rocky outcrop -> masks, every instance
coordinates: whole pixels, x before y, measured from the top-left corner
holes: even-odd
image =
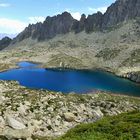
[[[42,26],[43,31],[44,29],[44,34],[43,34],[38,38],[39,40],[50,39],[59,34],[65,34],[71,31],[72,27],[72,26],[75,21],[71,15],[70,13],[66,12],[62,13],[61,15],[59,15],[52,17],[47,17]]]
[[[101,29],[102,25],[102,20],[103,16],[101,12],[98,12],[98,13],[91,15],[88,16],[85,23],[85,30],[87,33],[95,31],[99,31]]]
[[[8,125],[14,129],[18,129],[17,130],[21,129],[25,129],[26,128],[25,125],[18,121],[12,117],[11,116],[7,116],[6,118]]]
[[[17,43],[15,42],[19,42],[25,39],[32,37],[34,39],[38,37],[36,36],[39,36],[42,31],[42,23],[39,23],[35,24],[31,24],[33,25],[29,24],[28,28],[27,26],[24,31],[19,34],[18,35],[17,37],[13,39],[12,44]]]
[[[74,22],[72,29],[76,32],[74,33],[78,33],[84,30],[85,28],[86,16],[87,15],[83,14],[82,13],[80,21],[75,21],[75,24]]]
[[[64,117],[66,121],[71,122],[75,121],[76,117],[73,113],[67,112],[69,113],[64,113]]]
[[[122,76],[122,77],[130,79],[130,80],[135,82],[140,83],[140,72],[131,72],[127,73],[123,75]]]
[[[0,40],[0,50],[4,49],[5,48],[11,43],[12,39],[8,37],[4,37],[4,38]]]
[[[133,19],[137,17],[140,17],[140,1],[138,0],[118,0],[110,6],[107,10],[103,17],[103,21],[102,26],[104,28],[108,27],[113,26],[121,22],[126,21],[130,19]]]

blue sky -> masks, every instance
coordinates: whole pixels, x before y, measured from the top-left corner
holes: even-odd
[[[21,32],[29,23],[35,23],[39,21],[43,21],[47,15],[52,16],[64,12],[62,11],[67,11],[71,13],[74,18],[78,19],[80,18],[80,14],[85,13],[86,15],[94,13],[98,11],[100,11],[104,13],[106,9],[111,3],[115,2],[115,0],[0,0],[0,33],[6,33],[13,34]]]

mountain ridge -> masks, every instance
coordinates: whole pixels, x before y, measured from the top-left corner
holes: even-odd
[[[116,2],[112,4],[108,7],[107,11],[103,14],[100,12],[98,12],[88,16],[86,19],[86,17],[83,13],[79,22],[78,20],[77,20],[72,17],[70,13],[66,12],[63,13],[52,17],[48,16],[43,23],[40,22],[36,24],[29,24],[29,26],[25,28],[25,30],[19,34],[16,38],[13,39],[12,44],[14,44],[28,38],[37,39],[38,41],[42,41],[54,38],[56,35],[61,34],[65,34],[71,32],[79,33],[80,32],[84,31],[88,33],[96,31],[101,31],[116,25],[119,23],[126,21],[127,21],[130,19],[135,19],[136,17],[140,17],[140,9],[139,11],[140,5],[140,1],[138,0],[116,0]]]

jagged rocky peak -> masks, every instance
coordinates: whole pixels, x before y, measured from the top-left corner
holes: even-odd
[[[40,21],[39,23],[33,24],[29,24],[29,26],[25,28],[25,30],[19,34],[18,35],[17,37],[13,39],[12,44],[17,43],[15,42],[19,42],[23,40],[32,37],[30,38],[36,39],[39,35],[41,31],[42,27],[42,23]]]
[[[121,22],[126,21],[130,19],[133,19],[137,17],[140,17],[140,0],[118,0],[109,7],[104,15],[103,19],[103,23],[102,27],[104,28],[105,27],[109,27],[117,24]]]
[[[102,26],[102,24],[103,14],[100,12],[98,12],[92,15],[89,15],[86,20],[85,25],[85,31],[89,33],[90,32],[97,31],[95,30],[100,30]]]
[[[86,19],[86,15],[84,14],[82,14],[80,20],[81,21],[85,21]]]
[[[53,17],[47,17],[43,24],[42,29],[43,27],[43,35],[42,33],[38,39],[40,40],[49,39],[50,39],[57,35],[58,34],[65,34],[71,31],[72,29],[73,24],[76,20],[72,17],[70,13],[66,12],[63,13]]]
[[[79,22],[79,32],[84,30],[85,28],[86,16],[85,14],[82,14]]]
[[[81,17],[80,21],[75,20],[71,15],[70,13],[66,12],[63,13],[56,16],[50,17],[49,15],[43,23],[39,23],[30,25],[14,39],[12,43],[15,43],[23,40],[27,38],[37,39],[38,41],[42,41],[50,39],[54,37],[59,34],[65,34],[71,32],[79,33],[80,32],[85,31],[88,33],[92,32],[106,29],[106,28],[114,26],[121,22],[136,18],[136,17],[140,17],[140,0],[118,0],[110,6],[105,13],[106,14],[103,14],[100,12],[95,13],[91,15],[88,15],[87,19],[85,14],[81,15]]]
[[[102,24],[103,14],[100,12],[98,12],[92,15],[88,15],[87,19],[85,14],[80,15],[82,16],[81,17],[80,21],[76,21],[73,26],[73,31],[74,29],[75,33],[78,33],[85,30],[87,33],[92,32],[98,30],[100,30],[102,26]]]
[[[84,14],[82,14],[80,20],[81,21],[78,21],[76,20],[73,25],[72,30],[76,32],[74,33],[78,33],[84,30],[85,29],[86,15]]]
[[[58,34],[64,34],[70,32],[72,28],[73,24],[76,20],[72,17],[70,13],[66,12],[63,13],[52,17],[48,16],[44,22],[42,23],[32,24],[31,26],[31,24],[26,28],[25,29],[25,30],[18,35],[17,38],[14,39],[13,42],[14,43],[21,41],[27,38],[38,39],[36,40],[41,41],[46,39],[50,39],[54,37]]]

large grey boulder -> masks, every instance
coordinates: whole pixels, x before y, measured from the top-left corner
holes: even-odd
[[[64,113],[64,117],[66,121],[71,122],[75,121],[75,119],[76,119],[74,114],[69,112],[68,113]]]
[[[14,129],[20,130],[21,129],[25,129],[26,127],[24,124],[18,121],[12,117],[11,116],[7,116],[6,119],[7,122],[9,126],[13,128]]]
[[[93,111],[94,113],[97,117],[98,118],[104,117],[102,116],[105,114],[102,113],[99,107],[96,107],[96,109],[95,107]]]

